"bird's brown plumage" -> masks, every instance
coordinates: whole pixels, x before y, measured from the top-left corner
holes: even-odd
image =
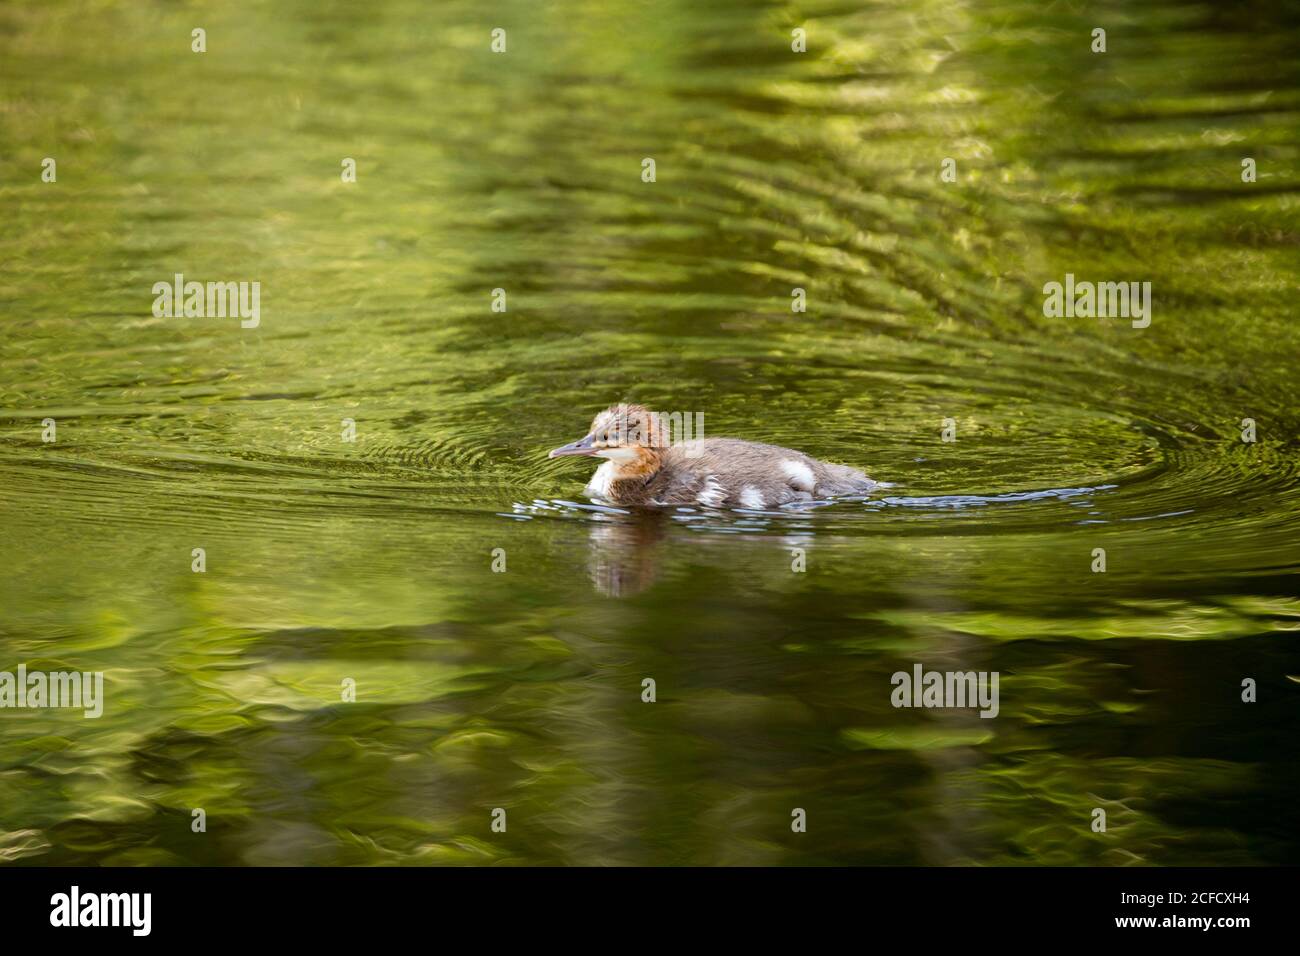
[[[860,471],[841,465],[824,462],[795,450],[773,445],[730,438],[695,439],[670,445],[663,420],[643,406],[619,405],[598,414],[587,437],[552,452],[552,456],[587,455],[607,458],[585,489],[589,497],[619,505],[638,506],[690,505],[717,508],[769,508],[799,501],[870,492],[880,486]]]

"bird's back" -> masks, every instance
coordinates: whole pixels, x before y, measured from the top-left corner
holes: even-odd
[[[661,469],[647,489],[650,496],[661,504],[698,504],[710,507],[741,507],[764,508],[807,499],[868,492],[878,485],[860,471],[844,466],[823,462],[801,452],[779,446],[730,438],[707,438],[680,443],[665,450]]]

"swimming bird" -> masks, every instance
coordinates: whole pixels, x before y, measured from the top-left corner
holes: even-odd
[[[823,462],[799,451],[773,445],[730,438],[705,438],[669,443],[668,418],[641,405],[615,405],[596,415],[587,436],[550,451],[548,457],[587,456],[606,458],[584,490],[590,498],[618,505],[641,506],[697,505],[712,508],[736,507],[762,509],[800,501],[871,492],[881,485],[861,472],[843,465]]]

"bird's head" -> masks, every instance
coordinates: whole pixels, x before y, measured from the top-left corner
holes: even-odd
[[[589,456],[604,458],[614,462],[618,471],[629,474],[653,471],[658,467],[660,453],[669,444],[667,431],[657,414],[640,405],[618,404],[595,415],[587,436],[550,451],[548,457]]]

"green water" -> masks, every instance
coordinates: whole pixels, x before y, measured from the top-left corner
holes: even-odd
[[[1300,513],[1297,292],[1300,285],[1300,17],[1286,4],[953,2],[313,3],[49,3],[0,6],[0,669],[104,671],[105,713],[0,709],[0,860],[22,864],[1267,864],[1297,859]],[[791,513],[610,514],[581,508],[590,462],[544,458],[620,399],[705,415],[705,432],[790,445],[894,483],[881,497]],[[1000,713],[892,708],[889,676],[917,665],[1000,673]],[[152,285],[187,279],[261,282],[260,326],[225,318],[154,318]],[[1043,283],[1079,280],[1152,282],[1152,320],[1043,317]],[[192,28],[207,29],[207,53],[190,52]],[[490,52],[492,28],[507,29],[507,53]],[[807,810],[807,833],[791,832],[791,809]],[[1095,26],[1107,28],[1107,52],[1089,50]]]

